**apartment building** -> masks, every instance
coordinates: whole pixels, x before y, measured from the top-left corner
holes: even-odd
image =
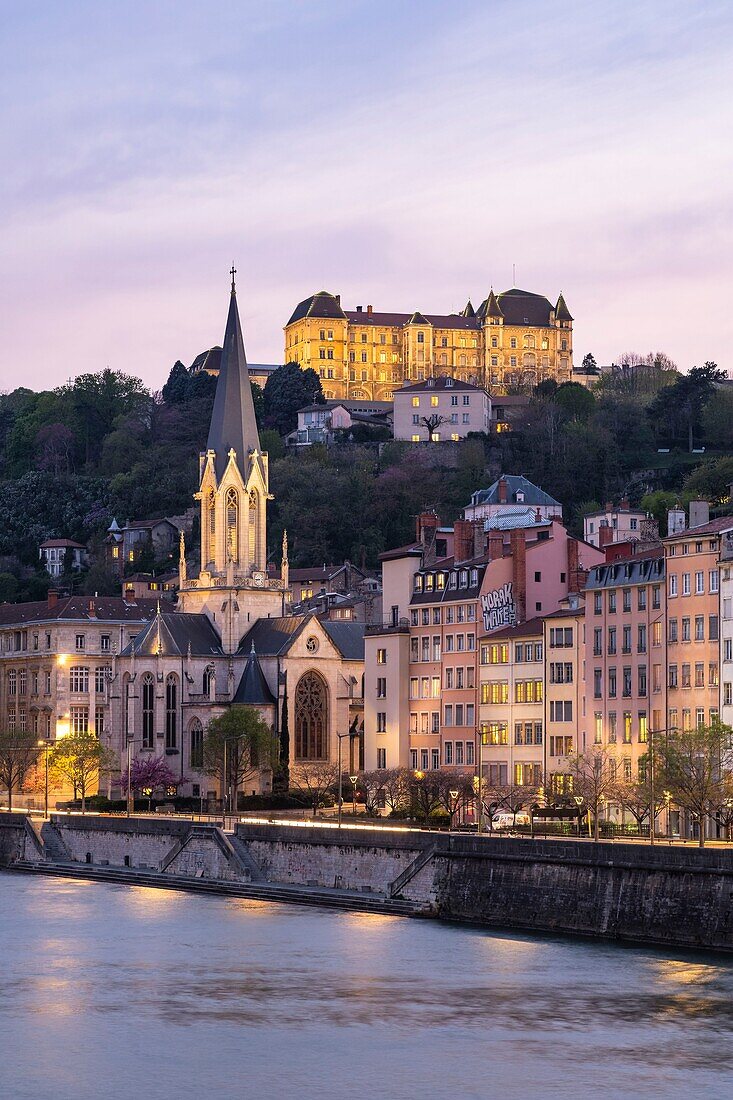
[[[590,571],[586,591],[586,613],[585,636],[587,749],[592,745],[605,746],[617,757],[619,778],[630,779],[638,777],[640,758],[647,754],[651,731],[662,731],[665,726],[665,556],[659,549],[631,558],[599,566]]]
[[[433,377],[412,385],[404,386],[394,392],[394,438],[414,442],[458,441],[467,437],[469,433],[489,433],[491,417],[491,401],[486,391],[479,387],[452,377]]]
[[[733,520],[730,520],[730,529],[721,531],[720,536],[720,579],[719,583],[720,633],[720,717],[724,724],[733,726]]]
[[[733,525],[730,516],[688,527],[664,540],[664,548],[667,594],[667,727],[689,729],[698,724],[707,724],[720,717],[720,594],[719,590],[721,538]]]
[[[573,753],[585,751],[588,742],[585,697],[585,604],[583,598],[573,592],[559,609],[543,617],[545,666],[544,743],[544,780],[557,795],[566,793],[568,788],[569,759]]]
[[[534,618],[522,624],[497,631],[480,642],[480,677],[479,718],[481,741],[481,773],[493,785],[540,786],[543,774],[544,684],[544,632],[542,618]]]

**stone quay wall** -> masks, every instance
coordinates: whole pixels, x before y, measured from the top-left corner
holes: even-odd
[[[733,950],[733,849],[699,849],[677,846],[520,839],[417,832],[239,823],[231,836],[212,826],[200,826],[184,820],[53,815],[50,824],[38,827],[17,814],[1,814],[0,819],[0,866],[10,866],[17,861],[62,861],[151,871],[161,875],[230,883],[362,891],[366,895],[411,902],[416,914],[515,930],[563,933],[669,946]]]

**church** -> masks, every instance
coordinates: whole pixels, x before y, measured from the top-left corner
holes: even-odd
[[[199,489],[195,496],[200,512],[201,549],[197,575],[189,577],[183,533],[180,540],[178,601],[174,609],[158,607],[155,615],[114,660],[110,688],[111,746],[124,766],[129,743],[132,759],[160,755],[181,781],[178,794],[204,798],[219,798],[218,781],[202,771],[204,737],[208,723],[232,707],[254,707],[273,731],[290,765],[338,760],[338,734],[358,729],[361,738],[344,757],[344,767],[359,769],[363,758],[363,701],[364,623],[321,621],[315,614],[291,615],[287,534],[283,539],[279,574],[268,568],[267,510],[270,494],[268,456],[261,451],[232,271],[231,295],[206,451],[200,457]],[[246,783],[245,795],[269,793],[274,776],[268,764]]]

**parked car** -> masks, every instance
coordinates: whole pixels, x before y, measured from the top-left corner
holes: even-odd
[[[498,831],[505,830],[509,830],[517,826],[527,827],[531,825],[531,819],[529,814],[525,811],[519,811],[515,814],[507,811],[501,811],[494,814],[492,821],[492,828]]]

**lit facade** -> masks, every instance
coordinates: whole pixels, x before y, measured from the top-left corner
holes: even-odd
[[[566,382],[572,377],[573,321],[561,294],[554,306],[546,297],[515,289],[496,295],[492,290],[476,311],[470,302],[460,314],[441,315],[374,311],[372,307],[343,310],[339,296],[322,291],[299,303],[285,326],[285,360],[318,372],[326,398],[361,398],[389,400],[400,386],[444,374],[497,392],[518,382],[535,384],[547,377]]]

